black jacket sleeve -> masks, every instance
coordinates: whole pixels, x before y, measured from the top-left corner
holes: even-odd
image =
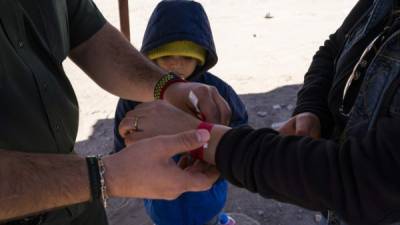
[[[370,0],[360,0],[347,17],[340,28],[326,40],[323,46],[321,46],[314,56],[308,71],[304,78],[304,85],[298,94],[297,105],[294,111],[293,115],[305,112],[311,112],[318,116],[321,122],[322,128],[322,134],[329,134],[333,124],[333,119],[328,108],[328,95],[334,78],[335,70],[335,61],[339,54],[345,42],[347,34],[348,34],[353,26],[371,5],[372,1]]]
[[[310,209],[323,211],[328,210],[335,210],[344,220],[354,224],[375,224],[400,220],[400,153],[399,149],[400,143],[398,136],[400,129],[400,119],[382,118],[375,129],[370,131],[363,139],[349,139],[341,145],[327,140],[317,140],[306,137],[299,137],[291,136],[283,137],[273,130],[267,129],[254,130],[249,127],[234,129],[225,134],[218,147],[216,155],[216,163],[223,176],[234,184],[260,194],[265,197],[296,204]]]

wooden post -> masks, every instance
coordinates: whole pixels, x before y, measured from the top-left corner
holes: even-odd
[[[121,31],[125,36],[129,41],[130,39],[130,34],[129,15],[129,7],[128,0],[119,0],[119,7],[120,23],[120,27]]]

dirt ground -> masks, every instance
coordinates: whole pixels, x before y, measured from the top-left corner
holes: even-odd
[[[296,95],[313,55],[329,34],[335,31],[356,1],[350,0],[327,1],[321,0],[218,0],[202,0],[201,2],[208,14],[213,31],[220,62],[211,71],[232,85],[239,94],[246,105],[250,116],[250,124],[256,127],[269,127],[274,123],[286,120],[295,106]],[[80,105],[80,125],[76,147],[77,152],[84,155],[112,151],[113,121],[117,98],[103,91],[69,61],[65,61],[65,67],[77,94]],[[232,213],[240,224],[307,225],[316,224],[319,219],[318,214],[301,208],[267,199],[239,188],[231,186],[226,211]],[[111,225],[138,225],[151,224],[144,212],[141,199],[112,199],[108,213]],[[132,43],[139,48],[148,17],[158,1],[152,0],[130,0]],[[94,0],[111,24],[118,26],[118,6],[116,0]]]

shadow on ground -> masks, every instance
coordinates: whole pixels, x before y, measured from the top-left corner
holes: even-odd
[[[243,189],[231,186],[228,201],[226,207],[226,212],[233,212],[235,217],[238,221],[238,225],[257,225],[256,220],[259,224],[286,225],[305,225],[316,224],[315,219],[315,213],[298,207],[266,199],[256,194],[251,193]],[[256,128],[269,127],[274,123],[287,120],[290,116],[296,101],[296,94],[301,85],[287,85],[265,93],[250,94],[240,95],[243,101],[247,107],[249,115],[249,123]],[[141,200],[135,199],[111,199],[108,214],[111,225],[151,225],[144,211]],[[76,151],[83,155],[106,153],[112,151],[113,127],[113,119],[101,119],[94,125],[92,135],[87,140],[76,143]]]

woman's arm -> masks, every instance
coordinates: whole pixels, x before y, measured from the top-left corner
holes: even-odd
[[[398,175],[400,170],[400,140],[398,136],[400,125],[400,119],[384,118],[377,122],[377,127],[361,139],[350,138],[341,145],[331,141],[322,139],[318,140],[307,137],[293,136],[282,136],[274,130],[267,128],[255,130],[249,127],[231,128],[215,124],[211,131],[211,137],[203,157],[209,164],[216,164],[223,177],[232,183],[236,185],[258,193],[267,198],[272,198],[316,210],[323,210],[330,209],[339,213],[345,220],[354,224],[376,224],[385,219],[400,219],[397,209],[400,209],[400,180]],[[197,128],[201,121],[164,102],[154,102],[140,105],[135,110],[128,112],[127,117],[121,122],[120,131],[123,137],[133,142],[156,135],[174,133]],[[128,121],[133,117],[139,117],[139,124],[140,132],[126,132],[132,129],[132,123]],[[363,126],[353,129],[365,129]]]
[[[256,130],[249,127],[229,130],[218,127],[213,128],[211,141],[206,152],[208,162],[216,164],[223,177],[232,183],[258,193],[267,198],[272,198],[298,205],[315,210],[334,210],[348,222],[352,224],[377,224],[381,222],[392,222],[400,219],[400,181],[398,175],[400,168],[400,141],[398,137],[400,123],[400,119],[384,118],[379,121],[376,129],[371,131],[362,139],[349,139],[341,145],[327,140],[317,140],[307,137],[281,136],[275,131],[267,128]]]

